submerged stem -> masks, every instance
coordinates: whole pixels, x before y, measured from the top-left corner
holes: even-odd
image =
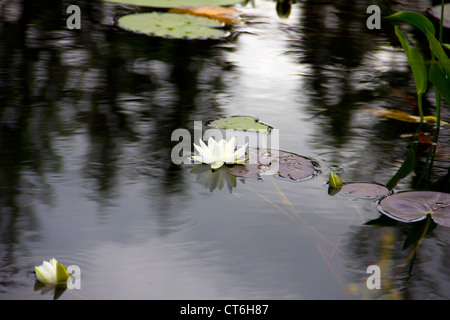
[[[434,145],[430,149],[431,159],[430,164],[427,181],[426,188],[428,189],[429,182],[431,177],[431,171],[433,166],[434,160],[434,156],[436,149],[437,144],[440,130],[440,124],[441,104],[441,100],[440,93],[436,90],[435,89],[436,101],[436,126],[434,134]],[[445,1],[443,0],[441,2],[441,10],[439,30],[439,42],[442,46],[443,32],[443,26]]]

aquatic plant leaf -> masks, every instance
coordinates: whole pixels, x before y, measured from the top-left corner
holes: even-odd
[[[274,149],[249,149],[249,163],[234,166],[234,168],[228,173],[242,178],[254,180],[262,180],[262,176],[267,175],[274,175],[278,177],[292,181],[301,181],[309,179],[315,176],[318,172],[318,163],[311,159],[292,153]]]
[[[420,52],[409,44],[405,36],[398,26],[395,26],[395,30],[397,37],[398,37],[406,55],[413,73],[414,78],[416,86],[416,90],[419,97],[426,92],[427,88],[427,69],[423,58]]]
[[[185,6],[200,6],[204,5],[221,6],[228,6],[240,3],[243,0],[181,0],[103,0],[103,1],[120,4],[127,5],[131,5],[144,7],[163,8],[171,8]]]
[[[393,14],[385,18],[409,23],[417,27],[418,28],[425,34],[426,34],[428,30],[432,35],[435,35],[435,29],[433,24],[428,18],[421,14],[416,12],[405,11],[401,11]]]
[[[430,214],[428,214],[425,219],[424,219],[413,224],[413,226],[408,233],[405,239],[402,249],[403,250],[407,249],[410,245],[416,244],[425,236],[431,232],[437,225],[432,219]]]
[[[364,111],[371,113],[375,115],[393,119],[405,122],[416,123],[420,123],[420,117],[418,116],[412,115],[407,113],[400,110],[384,109],[364,109]],[[428,123],[433,124],[437,122],[437,118],[433,116],[424,116],[424,121]],[[448,123],[441,120],[441,124],[448,124]]]
[[[261,133],[268,133],[271,131],[272,127],[259,121],[259,120],[251,116],[233,116],[231,117],[223,118],[215,120],[209,123],[209,125],[222,129],[227,129],[249,131],[253,131]]]
[[[429,32],[428,32],[424,35],[426,35],[429,42],[430,49],[433,54],[438,61],[441,66],[446,70],[446,74],[450,76],[450,60],[446,53],[445,52],[440,42],[436,39],[434,35]]]
[[[409,191],[407,192],[400,192],[386,197],[380,200],[378,204],[378,208],[380,212],[396,220],[404,222],[415,222],[425,219],[429,213],[433,221],[442,226],[450,227],[450,194],[432,191]]]
[[[226,31],[217,28],[223,26],[220,22],[210,19],[204,17],[194,16],[187,14],[164,13],[152,12],[150,13],[138,13],[126,15],[119,18],[116,23],[120,28],[137,33],[152,36],[183,39],[208,39],[221,38],[227,35]]]
[[[435,88],[446,101],[450,103],[450,71],[449,73],[442,63],[436,63],[432,61],[429,72],[429,76],[430,82],[432,82]]]
[[[241,21],[238,16],[238,11],[231,7],[224,7],[218,6],[204,5],[202,6],[193,6],[179,7],[173,8],[168,11],[169,13],[188,14],[205,17],[222,22],[229,26],[237,23]]]
[[[443,22],[443,26],[447,28],[450,28],[450,3],[446,3],[448,4],[444,4],[444,11]],[[431,15],[436,19],[440,21],[441,19],[441,5],[436,5],[431,8]]]
[[[348,195],[356,198],[367,199],[378,199],[385,196],[390,195],[391,191],[383,185],[375,183],[361,182],[350,182],[344,184],[342,188],[342,192]]]
[[[399,181],[407,176],[414,170],[417,165],[418,160],[417,158],[416,145],[413,145],[409,150],[407,155],[404,161],[400,167],[394,175],[389,181],[386,185],[386,188],[390,189],[391,190],[396,186]]]

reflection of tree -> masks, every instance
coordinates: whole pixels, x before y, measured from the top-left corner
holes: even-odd
[[[404,158],[408,140],[398,138],[404,133],[414,133],[416,126],[368,116],[362,109],[369,108],[388,108],[397,109],[410,113],[414,112],[414,107],[400,97],[397,93],[404,93],[415,97],[415,89],[412,76],[403,53],[382,48],[399,45],[389,22],[383,21],[381,30],[368,30],[366,26],[366,8],[373,3],[369,1],[350,2],[346,1],[328,1],[318,4],[312,0],[302,4],[299,32],[299,41],[293,44],[293,52],[298,52],[299,62],[307,66],[310,71],[303,79],[302,95],[307,94],[310,102],[306,111],[314,117],[319,129],[313,137],[315,145],[319,148],[323,147],[330,156],[330,162],[342,165],[352,163],[351,167],[357,169],[359,165],[364,166],[368,177],[361,177],[362,170],[355,170],[347,173],[354,175],[351,179],[362,180],[366,179],[373,180],[375,174],[385,172],[382,168],[388,167]],[[389,14],[393,10],[381,1],[382,16]],[[381,178],[381,182],[387,182],[389,176]],[[364,153],[364,144],[371,144]],[[423,5],[421,0],[411,6]]]
[[[145,181],[149,187],[152,214],[160,214],[162,225],[182,207],[180,196],[185,192],[182,169],[171,162],[171,149],[177,142],[171,142],[172,131],[179,128],[191,128],[193,120],[209,118],[207,114],[216,114],[221,112],[209,97],[222,89],[223,59],[211,42],[172,41],[148,38],[117,30],[101,22],[112,21],[116,8],[101,1],[76,1],[82,12],[81,30],[66,30],[66,9],[68,5],[65,1],[17,1],[2,2],[0,25],[0,150],[0,242],[2,271],[14,265],[15,248],[20,241],[22,228],[40,230],[33,216],[33,203],[39,199],[51,204],[53,194],[47,181],[54,172],[64,176],[67,165],[63,160],[78,161],[77,168],[82,168],[71,183],[85,186],[89,191],[89,198],[102,204],[117,197],[117,186],[127,178]],[[82,142],[80,148],[85,152],[80,159],[70,159],[65,151],[72,138]],[[0,282],[10,276],[0,274]],[[120,7],[121,12],[128,9]]]
[[[310,65],[312,71],[308,80],[308,90],[313,101],[309,112],[320,116],[326,119],[324,130],[334,139],[328,143],[340,148],[345,143],[348,136],[353,113],[359,101],[372,101],[376,98],[373,90],[364,88],[360,89],[355,88],[355,82],[359,80],[353,77],[355,71],[360,65],[367,52],[376,49],[377,44],[376,37],[369,34],[366,29],[364,17],[361,17],[369,4],[363,3],[357,5],[353,2],[332,2],[332,5],[328,4],[317,5],[312,2],[306,2],[303,7],[301,18],[301,31],[303,35],[299,44],[299,48],[302,54],[299,62]]]
[[[324,150],[330,163],[345,166],[343,177],[347,181],[371,181],[388,182],[404,159],[409,140],[400,138],[403,133],[414,133],[418,126],[391,120],[370,117],[360,110],[366,108],[389,108],[401,110],[411,114],[415,111],[414,106],[404,99],[405,94],[415,97],[415,88],[412,75],[403,53],[382,49],[389,46],[398,47],[398,42],[389,23],[383,22],[381,31],[369,31],[366,27],[366,9],[373,1],[307,1],[301,4],[298,41],[291,44],[293,53],[298,55],[299,62],[307,67],[308,72],[302,78],[301,95],[308,95],[309,103],[305,109],[314,119],[317,130],[312,139],[316,148]],[[446,255],[447,249],[431,236],[425,239],[417,254],[412,277],[407,281],[407,267],[401,272],[399,266],[407,260],[410,251],[403,251],[402,246],[409,227],[405,226],[385,227],[361,226],[354,228],[354,232],[346,237],[348,243],[345,249],[356,273],[355,278],[360,290],[365,290],[369,297],[388,299],[438,296],[448,298],[447,285],[439,286],[441,277],[443,282],[449,282],[446,273],[436,269]],[[370,264],[379,264],[382,268],[383,285],[386,290],[368,291],[365,285],[368,276],[365,272]],[[417,11],[427,5],[426,1],[414,1],[401,8]],[[443,230],[439,241],[448,242],[448,237]],[[382,6],[383,15],[387,14],[388,8]],[[433,105],[428,105],[429,113]],[[432,252],[438,257],[432,258]],[[428,259],[434,259],[429,264]]]
[[[405,238],[410,230],[410,225],[398,223],[391,226],[368,226],[353,227],[347,239],[346,252],[350,252],[351,265],[350,270],[354,270],[350,277],[352,283],[357,284],[359,289],[357,293],[364,298],[385,299],[447,299],[450,295],[449,289],[450,278],[445,270],[440,267],[448,264],[448,246],[442,244],[448,242],[448,230],[438,227],[423,241],[417,251],[411,273],[409,273],[409,266],[412,248],[402,249]],[[367,290],[366,281],[370,274],[365,273],[368,265],[379,265],[381,273],[381,290]]]

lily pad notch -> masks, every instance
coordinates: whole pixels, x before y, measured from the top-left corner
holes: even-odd
[[[420,221],[430,215],[434,222],[441,226],[450,227],[450,194],[433,191],[406,191],[404,192],[399,192],[381,199],[378,203],[378,210],[383,214],[395,220],[408,223]]]

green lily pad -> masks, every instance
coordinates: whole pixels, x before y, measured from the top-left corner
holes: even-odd
[[[365,199],[378,199],[382,197],[388,196],[391,192],[390,190],[383,185],[375,183],[361,182],[349,182],[344,184],[342,188],[342,192],[348,195],[356,198]]]
[[[274,175],[278,177],[292,181],[301,181],[309,179],[315,176],[319,171],[319,165],[312,159],[289,152],[273,149],[256,149],[250,148],[248,154],[249,162],[241,165],[236,165],[228,172],[231,174],[241,178],[253,180],[262,180],[262,175]]]
[[[163,8],[170,8],[186,6],[202,6],[206,5],[217,6],[228,6],[236,4],[242,2],[242,0],[103,0],[109,2],[126,5],[131,5],[144,7]]]
[[[254,117],[250,116],[233,116],[231,117],[223,118],[215,120],[209,123],[209,125],[222,129],[226,129],[248,131],[253,131],[261,133],[269,133],[273,127],[263,123]]]
[[[189,39],[208,39],[221,38],[227,36],[227,32],[219,28],[224,25],[219,22],[205,17],[195,16],[187,14],[164,13],[153,12],[149,13],[140,13],[125,15],[119,18],[116,22],[118,27],[131,32],[152,36],[156,36],[168,38]]]
[[[450,227],[450,194],[432,191],[409,191],[407,192],[400,192],[382,199],[378,203],[378,210],[382,213],[393,219],[404,222],[415,222],[425,219],[429,213],[432,219],[438,224],[443,226]]]

